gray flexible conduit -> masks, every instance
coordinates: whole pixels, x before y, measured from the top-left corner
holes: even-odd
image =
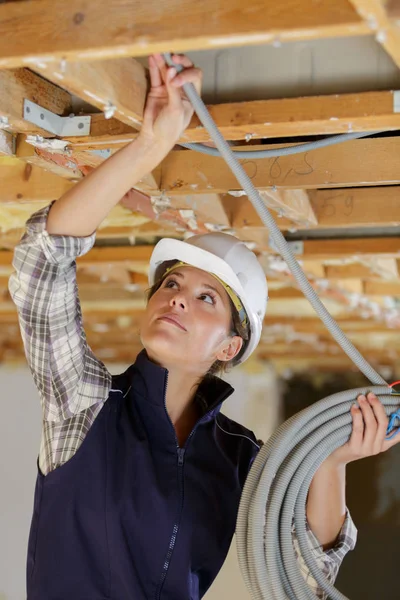
[[[346,353],[374,386],[344,391],[325,398],[302,411],[281,425],[260,450],[248,475],[241,499],[236,528],[238,558],[244,580],[251,597],[256,600],[316,600],[317,596],[307,584],[301,574],[292,541],[291,531],[293,518],[301,555],[313,576],[328,597],[334,600],[348,600],[325,577],[320,570],[308,545],[305,517],[307,493],[314,474],[325,459],[336,449],[348,440],[352,429],[350,408],[358,396],[372,390],[384,404],[387,414],[394,412],[398,405],[390,387],[356,349],[327,310],[310,284],[267,208],[228,144],[219,131],[203,102],[192,84],[184,84],[184,90],[203,125],[240,184],[250,199],[263,222],[267,227],[275,245],[288,265],[299,286],[331,334]],[[181,70],[180,66],[174,64],[170,54],[164,54],[167,64]]]
[[[258,159],[292,155],[310,151],[348,141],[372,135],[380,132],[364,132],[345,133],[324,138],[316,141],[295,145],[273,149],[257,150],[252,150],[244,151],[232,149],[236,158],[245,159]],[[221,154],[217,148],[209,147],[203,144],[195,143],[182,143],[180,145],[188,149],[216,157],[221,157]]]

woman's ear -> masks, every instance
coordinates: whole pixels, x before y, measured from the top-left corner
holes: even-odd
[[[233,336],[227,340],[223,347],[217,354],[216,359],[222,362],[228,362],[235,358],[241,350],[243,343],[243,339],[239,336]]]

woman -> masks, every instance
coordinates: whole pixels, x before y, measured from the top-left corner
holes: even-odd
[[[266,279],[253,253],[232,236],[210,234],[185,241],[163,240],[155,247],[150,266],[151,289],[141,328],[143,350],[124,374],[112,376],[87,345],[76,286],[75,258],[91,250],[97,228],[113,206],[145,175],[153,170],[173,147],[190,121],[193,111],[180,88],[190,80],[200,93],[201,74],[184,55],[173,58],[186,69],[180,74],[166,66],[160,54],[150,58],[151,87],[145,111],[143,127],[137,139],[110,158],[56,202],[32,215],[27,224],[27,231],[16,249],[9,289],[18,310],[25,351],[43,406],[43,428],[27,563],[28,600],[80,600],[199,599],[206,593],[224,562],[234,531],[241,491],[259,445],[253,433],[219,413],[222,402],[233,392],[230,386],[211,373],[246,360],[259,341],[267,298]],[[319,469],[310,488],[307,510],[310,544],[322,569],[333,580],[345,553],[355,545],[355,530],[345,508],[345,463],[386,449],[390,443],[384,442],[387,420],[382,406],[375,396],[359,397],[360,408],[352,408],[354,428],[350,442],[335,452]],[[320,591],[303,563],[300,567],[319,595]]]

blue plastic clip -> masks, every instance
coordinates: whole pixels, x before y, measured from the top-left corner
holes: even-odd
[[[399,433],[400,429],[400,407],[396,412],[392,413],[389,418],[389,422],[386,434],[386,440],[390,440],[392,439]],[[395,422],[398,421],[397,423]]]

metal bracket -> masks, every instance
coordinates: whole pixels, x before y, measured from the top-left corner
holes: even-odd
[[[48,110],[41,107],[28,99],[24,99],[24,119],[49,132],[60,137],[67,136],[82,136],[90,134],[91,116],[86,116],[77,117],[73,115],[66,117],[59,116]]]

